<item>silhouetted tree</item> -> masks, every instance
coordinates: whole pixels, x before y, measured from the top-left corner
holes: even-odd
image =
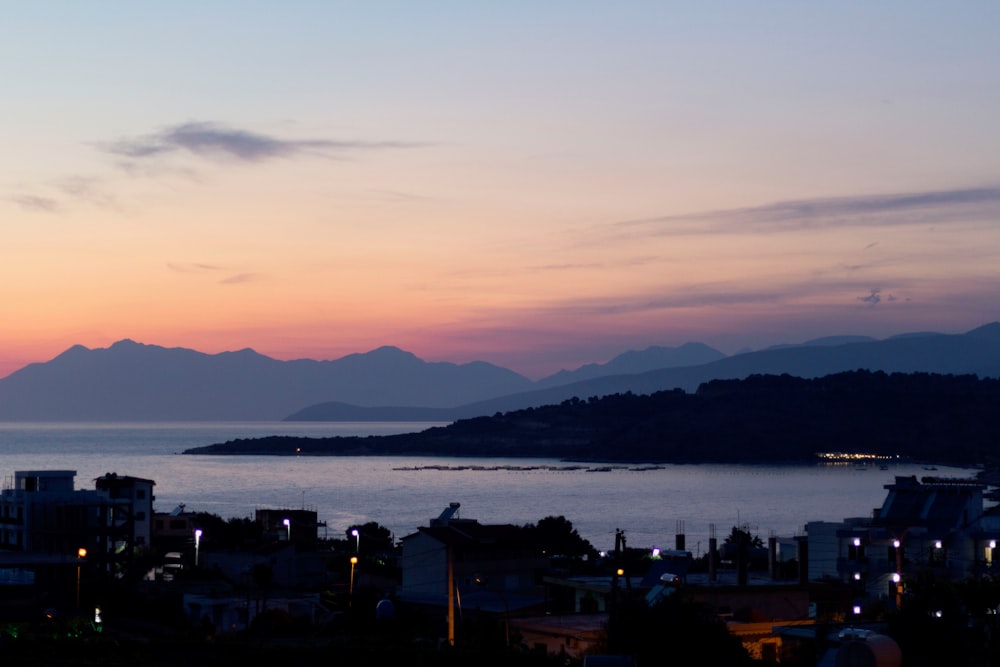
[[[195,525],[203,530],[202,545],[208,547],[222,549],[239,547],[251,543],[259,542],[262,538],[263,532],[262,526],[257,522],[249,518],[234,517],[227,520],[215,514],[203,512],[195,513],[194,520]]]
[[[690,664],[739,666],[754,664],[738,638],[731,634],[724,623],[708,605],[696,602],[680,593],[676,593],[649,607],[642,599],[632,599],[610,613],[607,629],[607,646],[600,649],[610,653],[634,656],[638,665],[686,665]]]
[[[347,539],[358,546],[361,551],[366,553],[383,552],[391,552],[394,546],[393,541],[393,536],[390,530],[374,521],[363,524],[349,526],[345,532]],[[358,531],[359,535],[357,539],[353,534],[354,529]]]
[[[535,524],[526,524],[524,529],[540,554],[551,556],[562,556],[577,559],[596,556],[597,551],[590,542],[580,536],[570,521],[563,516],[549,516],[542,519]]]
[[[733,526],[730,534],[725,539],[724,543],[738,545],[742,544],[748,547],[758,548],[763,546],[763,542],[759,535],[752,535],[748,529]]]

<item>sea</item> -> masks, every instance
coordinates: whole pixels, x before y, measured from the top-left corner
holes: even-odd
[[[873,464],[756,465],[712,464],[656,465],[529,459],[392,456],[324,457],[182,455],[185,449],[237,439],[281,435],[309,437],[382,435],[418,431],[441,424],[417,422],[354,423],[334,422],[130,423],[8,423],[0,423],[0,474],[5,489],[11,487],[15,470],[76,470],[76,488],[93,488],[93,479],[110,472],[155,480],[155,511],[168,512],[182,505],[187,511],[214,513],[224,518],[251,517],[258,508],[303,508],[316,511],[322,524],[319,537],[343,537],[350,526],[375,520],[399,538],[426,524],[453,503],[460,503],[457,516],[486,523],[530,524],[549,516],[563,516],[599,550],[613,548],[616,531],[623,531],[629,547],[674,548],[677,533],[685,534],[686,548],[698,555],[707,550],[710,536],[722,539],[737,525],[763,538],[802,535],[806,523],[870,515],[885,500],[885,486],[899,476],[972,477],[976,470],[905,462]]]

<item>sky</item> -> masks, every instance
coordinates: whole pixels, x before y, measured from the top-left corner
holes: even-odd
[[[881,337],[915,331],[965,332],[1000,316],[1000,2],[675,2],[663,0],[509,2],[185,1],[153,3],[0,0],[0,377],[78,344],[100,349],[122,339],[212,353],[249,348],[279,359],[330,359],[394,344],[428,361],[489,361],[535,378],[649,346],[703,342],[727,353],[843,333]]]

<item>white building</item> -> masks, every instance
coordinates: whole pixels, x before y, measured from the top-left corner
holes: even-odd
[[[110,571],[132,556],[135,547],[148,545],[150,538],[154,481],[122,476],[111,473],[95,480],[96,490],[74,489],[75,470],[27,470],[17,472],[6,480],[0,494],[0,565],[30,566],[36,564],[85,561],[91,565]]]
[[[836,578],[856,586],[860,597],[898,599],[905,589],[908,579],[921,572],[956,581],[972,576],[1000,574],[994,555],[1000,540],[1000,514],[984,508],[983,485],[974,480],[931,478],[897,477],[894,483],[885,485],[888,492],[882,506],[874,510],[871,517],[848,519],[840,523],[815,522],[807,525],[809,545],[809,576],[811,580]]]

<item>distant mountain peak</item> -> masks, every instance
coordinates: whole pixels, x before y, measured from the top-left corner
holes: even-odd
[[[415,355],[396,346],[384,345],[371,350],[367,354],[370,355],[377,355],[381,354],[388,355],[404,355],[413,357]]]
[[[125,338],[115,342],[106,349],[111,350],[117,350],[115,351],[141,348],[149,347],[130,338]]]
[[[976,328],[966,333],[966,336],[984,339],[1000,341],[1000,322],[992,322]]]
[[[587,364],[573,371],[563,370],[540,380],[537,386],[548,387],[596,378],[608,375],[631,375],[665,368],[701,365],[722,359],[727,355],[705,344],[696,342],[688,342],[678,347],[650,346],[642,350],[631,350],[620,354],[604,364]]]
[[[365,353],[347,355],[344,359],[350,359],[381,362],[397,364],[406,363],[426,363],[414,354],[395,346],[386,345],[375,348]]]

